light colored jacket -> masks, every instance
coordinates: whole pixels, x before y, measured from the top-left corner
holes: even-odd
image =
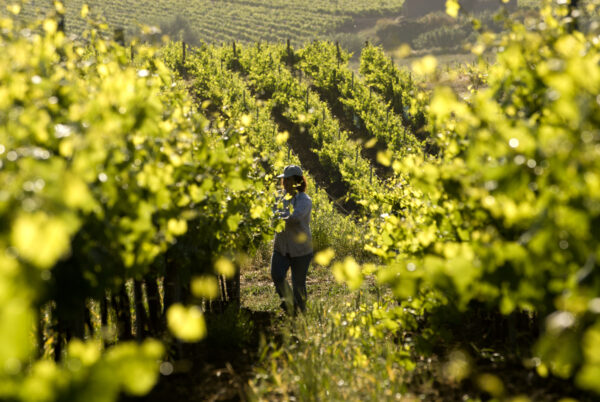
[[[291,257],[298,257],[307,255],[313,253],[312,240],[312,236],[310,228],[310,223],[312,207],[312,201],[307,194],[303,192],[299,192],[289,200],[285,200],[285,194],[282,198],[283,208],[279,213],[279,217],[285,221],[285,228],[281,233],[276,233],[274,243],[274,249],[283,255],[288,255]],[[292,214],[288,211],[292,205]]]

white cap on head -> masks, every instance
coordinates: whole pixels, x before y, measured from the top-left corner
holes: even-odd
[[[276,176],[279,178],[286,178],[294,176],[303,176],[303,174],[302,169],[298,166],[294,165],[290,165],[286,167],[285,168],[283,174]]]

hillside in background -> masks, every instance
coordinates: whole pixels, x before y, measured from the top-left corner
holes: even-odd
[[[83,4],[87,2],[93,15],[102,16],[111,27],[124,29],[126,35],[137,35],[141,24],[161,27],[162,31],[177,39],[183,39],[195,45],[200,42],[217,43],[236,40],[244,42],[263,41],[271,42],[289,39],[295,42],[303,42],[325,37],[339,30],[345,25],[351,25],[354,19],[369,17],[374,18],[391,15],[399,15],[405,0],[383,0],[374,2],[366,0],[349,0],[331,1],[327,0],[307,1],[276,0],[267,2],[252,0],[207,1],[203,0],[130,0],[126,1],[106,0],[77,0],[65,2],[66,27],[67,31],[80,33],[86,24],[79,14]],[[30,17],[43,14],[52,7],[52,2],[48,0],[31,0],[24,6],[23,15]]]
[[[106,22],[111,30],[123,30],[127,40],[142,33],[142,26],[155,26],[161,30],[151,30],[155,35],[166,34],[176,40],[183,40],[192,45],[237,41],[247,43],[260,41],[273,42],[290,40],[297,45],[316,39],[325,39],[337,41],[346,49],[358,54],[365,41],[383,45],[387,51],[392,51],[402,44],[407,43],[417,51],[434,51],[440,53],[464,52],[463,43],[472,39],[474,34],[469,18],[465,17],[454,21],[445,14],[445,0],[383,0],[379,1],[357,0],[332,0],[307,1],[276,0],[267,2],[252,0],[209,1],[205,0],[129,0],[125,1],[107,0],[76,0],[65,2],[65,29],[70,33],[81,34],[87,25],[81,14],[82,5],[88,3],[90,10],[89,16]],[[517,8],[517,0],[504,4],[497,0],[469,0],[462,3],[463,9],[472,15],[480,16],[484,27],[500,30],[502,25],[493,22],[492,17],[501,6],[513,11]],[[21,15],[26,19],[31,19],[48,13],[53,8],[51,0],[30,0],[25,2]]]
[[[443,54],[452,54],[468,52],[466,44],[475,42],[477,32],[473,27],[472,18],[476,18],[480,22],[481,30],[499,32],[504,29],[504,22],[494,19],[499,11],[504,11],[511,15],[510,19],[522,19],[521,15],[526,12],[523,4],[514,0],[503,3],[499,0],[470,0],[461,2],[461,12],[457,18],[453,18],[446,14],[445,9],[446,0],[433,0],[429,1],[407,0],[403,9],[402,15],[392,19],[386,19],[380,20],[375,31],[375,41],[380,44],[388,51],[392,51],[403,44],[408,44],[415,51],[415,55],[430,53]]]
[[[419,0],[406,0],[403,15],[410,18],[417,18],[433,12],[445,11],[446,0],[429,0],[425,1]],[[499,0],[464,0],[460,2],[462,10],[472,13],[487,11],[497,9],[501,3]],[[506,4],[507,7],[513,11],[517,9],[517,5],[521,3],[516,0],[509,0]]]

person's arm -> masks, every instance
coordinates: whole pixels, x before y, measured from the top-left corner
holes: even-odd
[[[304,198],[297,199],[293,206],[293,211],[288,217],[283,219],[289,222],[296,223],[305,218],[308,213],[309,215],[312,205],[311,201],[309,199],[302,197]]]
[[[288,202],[285,198],[286,196],[284,192],[277,200],[273,208],[273,212],[276,218],[283,219],[288,217],[290,213],[289,212],[289,206]]]

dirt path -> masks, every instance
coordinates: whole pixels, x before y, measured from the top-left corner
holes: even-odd
[[[309,132],[294,124],[284,117],[282,111],[274,109],[272,113],[273,118],[278,125],[281,131],[287,131],[290,135],[288,140],[288,144],[292,150],[299,158],[303,167],[305,168],[319,186],[324,188],[336,206],[342,212],[346,214],[356,210],[358,205],[351,199],[346,199],[349,192],[348,186],[342,180],[339,172],[326,169],[322,164],[317,154],[311,150],[316,146]]]

